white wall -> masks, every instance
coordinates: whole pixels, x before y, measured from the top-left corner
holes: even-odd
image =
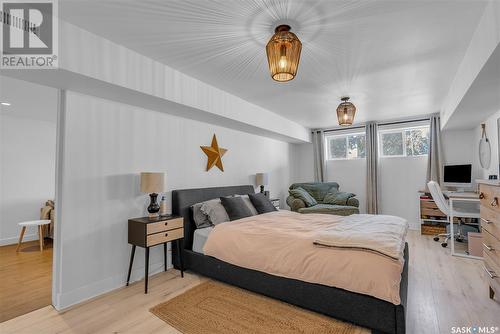
[[[255,172],[270,172],[270,195],[279,197],[284,201],[290,180],[290,167],[292,159],[291,144],[271,139],[173,116],[166,113],[151,111],[79,94],[68,91],[65,105],[64,146],[63,159],[61,225],[61,288],[56,293],[56,303],[58,307],[65,307],[124,285],[126,277],[130,247],[127,243],[127,219],[144,215],[149,196],[139,193],[139,172],[144,171],[166,171],[168,190],[176,189],[228,185],[253,184]],[[206,172],[206,155],[200,150],[200,145],[209,145],[215,132],[220,146],[229,149],[223,159],[225,173],[216,169]],[[137,249],[132,280],[141,279],[143,272],[143,249]],[[160,270],[162,263],[161,247],[152,248],[151,261],[151,273]]]
[[[55,181],[55,170],[57,94],[56,90],[31,84],[26,82],[0,77],[0,100],[10,102],[11,106],[1,106],[0,119],[0,245],[12,244],[17,242],[20,230],[18,223],[24,221],[40,219],[40,209],[48,199],[54,199]],[[38,239],[35,230],[27,230],[24,240]]]
[[[379,183],[380,191],[379,195],[380,213],[399,216],[408,220],[411,228],[415,229],[419,228],[419,190],[424,189],[425,185],[427,168],[427,156],[419,157],[400,157],[380,158],[379,163],[379,167],[380,179]]]
[[[444,159],[443,164],[472,164],[472,176],[473,190],[475,187],[475,180],[480,177],[481,173],[478,160],[476,163],[476,155],[479,139],[476,140],[476,133],[475,129],[464,129],[460,130],[448,130],[442,131],[442,146]]]
[[[291,167],[292,177],[291,183],[310,182],[314,181],[314,165],[313,144],[292,144],[291,148],[292,148],[293,163]]]

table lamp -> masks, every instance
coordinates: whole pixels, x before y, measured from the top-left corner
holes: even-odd
[[[165,191],[165,173],[143,172],[141,175],[141,181],[140,188],[141,192],[145,193],[149,193],[150,199],[150,204],[147,209],[149,213],[149,217],[154,218],[159,216],[160,207],[157,202],[158,193]]]
[[[259,185],[260,185],[260,192],[263,193],[264,193],[264,189],[265,185],[268,185],[269,181],[269,174],[267,173],[257,173],[256,176],[256,184]]]

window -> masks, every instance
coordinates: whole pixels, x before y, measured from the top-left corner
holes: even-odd
[[[326,136],[327,160],[350,159],[365,158],[365,133],[353,133],[351,134],[342,135]]]
[[[388,130],[381,130],[379,133],[379,144],[380,146],[379,151],[381,157],[398,157],[417,156],[428,155],[429,138],[429,126],[418,126],[418,127],[394,129]]]

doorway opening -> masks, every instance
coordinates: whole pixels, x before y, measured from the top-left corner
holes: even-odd
[[[56,183],[56,143],[58,104],[58,93],[57,89],[0,75],[0,270],[2,283],[0,287],[0,323],[52,304],[52,290],[53,246],[54,225],[56,224],[54,203]]]

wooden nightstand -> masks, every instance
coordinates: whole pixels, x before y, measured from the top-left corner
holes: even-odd
[[[180,256],[181,277],[183,277],[183,268],[182,253],[180,250],[180,240],[184,238],[183,218],[178,216],[172,216],[171,215],[154,218],[147,217],[128,219],[128,241],[132,246],[126,286],[130,285],[129,284],[136,246],[145,247],[145,294],[148,290],[149,251],[149,248],[156,245],[164,244],[164,270],[167,271],[167,242],[176,241],[176,246]]]
[[[278,198],[272,198],[274,199],[270,199],[271,203],[273,204],[275,208],[279,210],[280,208],[280,199]]]

